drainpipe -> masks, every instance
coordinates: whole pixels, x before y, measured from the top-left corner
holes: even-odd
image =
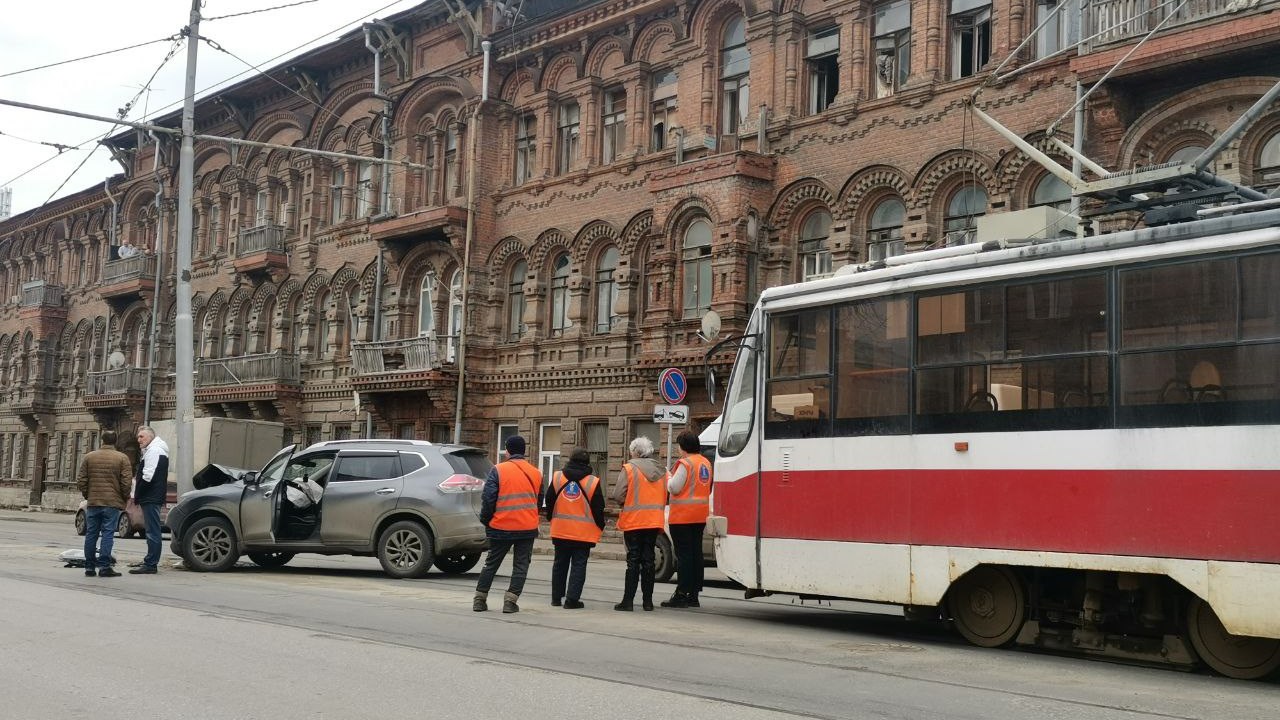
[[[455,403],[454,444],[461,444],[466,358],[466,342],[468,325],[471,252],[475,231],[475,206],[478,144],[481,111],[488,98],[488,82],[491,53],[491,42],[485,39],[481,44],[483,52],[483,65],[481,103],[475,109],[472,119],[467,198],[467,220],[464,246],[462,276],[461,319],[459,323],[457,364],[458,376]]]
[[[1076,107],[1073,120],[1072,167],[1072,174],[1078,177],[1082,177],[1083,170],[1081,158],[1083,154],[1085,125],[1085,104],[1083,100],[1085,91],[1082,83],[1077,78],[1076,87]],[[1085,237],[1085,226],[1079,215],[1081,207],[1081,200],[1073,188],[1070,209],[1076,221],[1076,237]],[[1079,35],[1084,38],[1087,29],[1087,9],[1089,5],[1089,0],[1080,0]],[[1077,45],[1077,55],[1083,55],[1084,51],[1083,42]]]
[[[163,261],[161,243],[164,236],[163,213],[162,203],[164,196],[164,187],[160,177],[158,161],[160,152],[160,145],[157,137],[153,131],[147,131],[156,147],[153,156],[153,168],[157,190],[156,198],[157,218],[156,243],[153,249],[156,265],[154,285],[155,289],[152,300],[149,347],[148,354],[147,385],[144,406],[143,425],[150,425],[150,413],[153,391],[152,387],[155,369],[158,311],[161,294],[161,285]]]
[[[109,230],[110,236],[109,247],[118,246],[117,234],[118,204],[116,197],[111,194],[110,188],[111,178],[106,177],[104,191],[111,203],[111,218]],[[106,324],[104,327],[100,352],[101,358],[101,368],[106,371],[107,367],[109,333],[109,326],[111,318],[111,310],[109,304],[107,310]]]

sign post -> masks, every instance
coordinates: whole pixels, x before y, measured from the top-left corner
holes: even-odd
[[[687,378],[679,368],[668,368],[659,375],[659,395],[669,404],[665,407],[656,405],[654,413],[654,422],[668,425],[667,438],[666,467],[670,470],[672,453],[674,424],[687,424],[689,416],[688,406],[679,405],[686,397],[688,387]]]

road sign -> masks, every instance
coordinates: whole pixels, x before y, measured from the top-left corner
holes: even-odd
[[[687,424],[689,417],[689,409],[687,405],[655,405],[653,415],[653,422],[660,424]]]
[[[662,372],[659,378],[659,393],[663,400],[671,405],[677,405],[685,399],[688,387],[686,377],[682,371],[677,368],[668,368]]]

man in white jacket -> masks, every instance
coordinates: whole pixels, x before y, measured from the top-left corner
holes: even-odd
[[[137,430],[137,440],[143,452],[135,472],[133,496],[134,501],[142,510],[144,519],[147,551],[142,563],[130,570],[130,574],[156,574],[162,550],[162,544],[160,512],[167,499],[169,452],[167,445],[162,439],[158,438],[150,427],[142,426]]]

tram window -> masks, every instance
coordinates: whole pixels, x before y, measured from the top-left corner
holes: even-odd
[[[1004,286],[972,289],[964,292],[920,297],[917,304],[918,360],[923,364],[993,360],[1003,356]]]
[[[917,432],[1088,429],[1105,427],[1109,420],[1109,366],[1105,355],[1084,357],[1060,358],[1015,363],[923,369],[917,371]]]
[[[1237,336],[1237,284],[1235,259],[1218,259],[1128,270],[1120,274],[1122,313],[1121,349],[1127,350],[1199,344],[1234,340]]]
[[[825,307],[786,315],[775,316],[771,321],[769,347],[769,378],[765,420],[765,436],[772,438],[798,438],[827,436],[830,430],[831,370],[830,308]]]
[[[1280,285],[1280,254],[1269,254],[1240,257],[1241,298],[1241,327],[1243,340],[1280,338],[1280,294],[1276,290]]]
[[[1107,350],[1107,290],[1105,274],[1086,276],[1011,286],[1007,288],[1006,342],[1007,357],[1012,358]]]
[[[1119,357],[1119,371],[1121,406],[1117,419],[1122,426],[1136,427],[1249,424],[1280,422],[1280,344],[1268,343],[1126,354]]]
[[[836,318],[836,344],[837,370],[836,403],[834,413],[836,434],[892,434],[908,432],[909,378],[909,339],[907,329],[909,302],[905,299],[880,299],[841,305]]]

